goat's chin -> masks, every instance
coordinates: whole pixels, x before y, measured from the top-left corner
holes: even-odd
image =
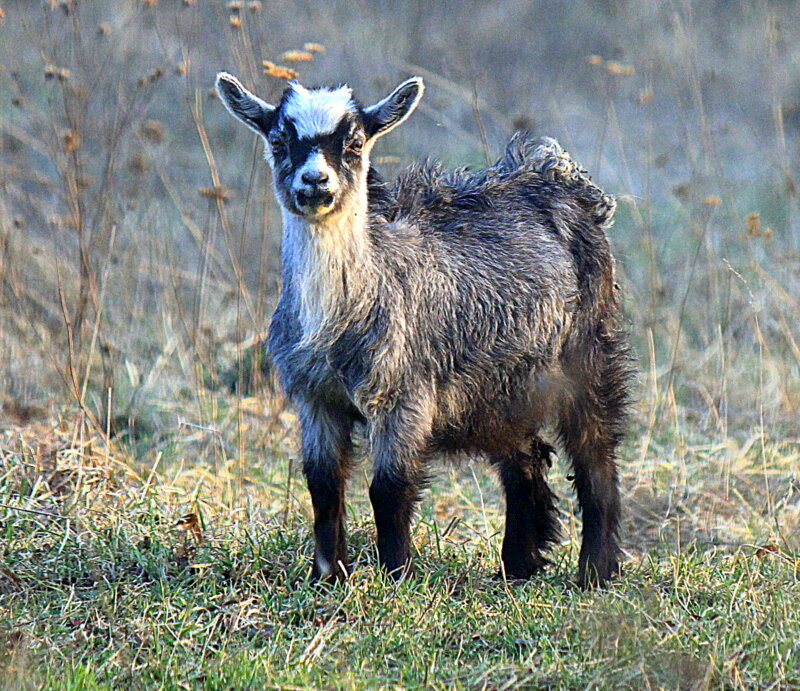
[[[338,202],[338,195],[331,193],[327,193],[315,195],[304,194],[301,192],[296,192],[291,195],[286,195],[283,200],[285,208],[294,215],[310,223],[317,223],[321,222],[331,215],[337,206]]]
[[[298,207],[291,209],[293,214],[308,222],[317,224],[323,222],[334,214],[335,203],[321,207],[308,208]]]

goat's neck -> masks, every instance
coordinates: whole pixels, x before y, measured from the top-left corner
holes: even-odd
[[[365,194],[330,219],[326,218],[321,223],[313,223],[284,211],[283,249],[284,281],[291,281],[295,303],[303,333],[302,342],[309,346],[329,343],[339,335],[350,322],[363,314],[372,296],[372,258],[367,226],[367,201]]]

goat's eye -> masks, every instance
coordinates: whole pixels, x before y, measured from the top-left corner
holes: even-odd
[[[356,135],[348,140],[346,147],[349,152],[355,153],[359,153],[362,151],[364,144],[364,140],[362,136]]]
[[[284,152],[287,146],[285,136],[282,132],[276,132],[270,134],[268,138],[269,143],[274,153],[280,153]]]

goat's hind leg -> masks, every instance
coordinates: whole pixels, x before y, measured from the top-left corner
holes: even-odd
[[[345,509],[344,496],[352,449],[351,436],[354,418],[331,407],[305,404],[300,411],[302,434],[303,469],[311,496],[314,514],[314,528],[315,548],[311,579],[329,581],[345,578],[349,567],[344,520]]]
[[[551,464],[552,447],[536,438],[532,441],[530,453],[518,452],[509,456],[492,459],[492,463],[497,466],[506,497],[506,518],[505,535],[502,547],[502,559],[506,578],[529,578],[550,562],[542,553],[559,539],[560,530],[555,502],[556,498],[545,480],[546,467]]]
[[[618,538],[620,518],[620,498],[616,456],[618,446],[622,438],[628,400],[627,386],[630,373],[626,350],[621,346],[618,353],[606,352],[598,375],[587,383],[583,395],[575,396],[569,410],[560,423],[560,434],[574,467],[574,482],[582,514],[583,530],[577,581],[582,588],[602,584],[619,573],[621,551]]]

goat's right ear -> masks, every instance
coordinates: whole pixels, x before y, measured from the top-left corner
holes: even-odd
[[[274,114],[275,107],[266,103],[246,89],[237,78],[227,72],[219,72],[216,79],[216,89],[222,102],[231,114],[260,135],[265,136],[271,127]]]
[[[385,134],[396,127],[408,118],[417,106],[424,92],[424,84],[421,77],[412,77],[399,85],[388,96],[372,106],[365,108],[363,112],[367,132],[370,137],[377,137]]]

